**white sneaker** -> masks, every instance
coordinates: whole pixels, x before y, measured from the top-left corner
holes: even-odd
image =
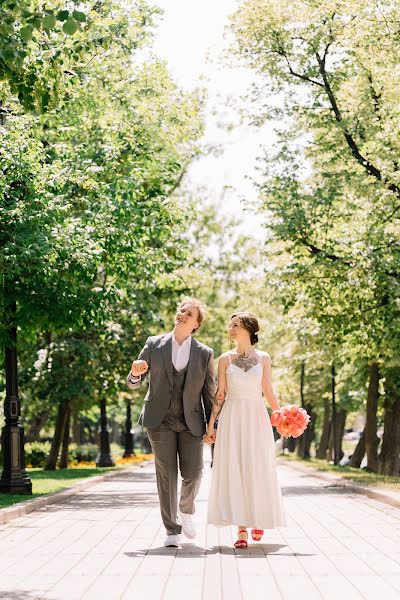
[[[167,547],[179,547],[180,537],[179,533],[175,535],[167,535],[164,541],[164,546]]]
[[[196,537],[196,528],[191,514],[184,513],[182,512],[178,509],[178,515],[180,519],[182,527],[182,530],[184,534],[187,538],[192,539]]]

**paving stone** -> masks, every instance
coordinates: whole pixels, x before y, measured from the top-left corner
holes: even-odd
[[[234,549],[236,527],[218,528],[206,525],[207,499],[210,474],[208,449],[206,449],[204,474],[195,516],[198,532],[196,540],[181,539],[180,549],[163,548],[164,532],[160,517],[153,464],[126,472],[66,498],[60,503],[49,505],[0,526],[0,599],[13,600],[114,600],[138,598],[145,600],[246,600],[262,596],[271,600],[291,600],[304,597],[308,600],[347,600],[368,599],[400,600],[400,510],[299,472],[289,465],[280,466],[279,471],[288,517],[288,528],[266,531],[261,543],[250,542],[247,550]]]

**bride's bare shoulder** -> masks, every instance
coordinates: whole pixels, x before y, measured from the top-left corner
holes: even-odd
[[[271,364],[271,357],[268,352],[257,350],[257,352],[260,358],[263,363]]]
[[[226,352],[222,354],[221,354],[218,360],[222,364],[229,364],[230,360],[231,357],[232,359],[232,355],[231,352]]]

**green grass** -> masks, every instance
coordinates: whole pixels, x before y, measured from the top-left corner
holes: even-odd
[[[326,461],[313,458],[308,460],[304,460],[294,455],[285,455],[281,458],[299,462],[304,465],[311,467],[316,470],[322,472],[331,472],[341,476],[342,478],[364,486],[370,486],[386,488],[400,492],[400,477],[383,475],[368,472],[363,469],[336,466],[328,463]]]
[[[61,490],[73,485],[83,479],[97,475],[103,474],[113,469],[113,467],[106,467],[102,468],[92,467],[81,467],[77,468],[61,469],[54,471],[48,471],[38,468],[28,468],[27,471],[32,482],[33,495],[8,494],[0,493],[0,508],[4,508],[29,499],[40,497],[47,494]]]

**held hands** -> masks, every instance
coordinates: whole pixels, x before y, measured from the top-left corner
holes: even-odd
[[[219,388],[216,393],[214,399],[213,404],[212,415],[208,427],[206,434],[203,437],[204,442],[210,445],[215,443],[216,439],[216,431],[214,427],[214,422],[220,411],[223,403],[225,399],[225,390]]]
[[[216,439],[216,434],[215,430],[212,430],[208,429],[206,433],[203,437],[203,441],[208,444],[211,445],[215,443]]]
[[[131,367],[131,372],[133,377],[138,377],[142,375],[148,371],[148,365],[146,361],[142,360],[134,360]]]

